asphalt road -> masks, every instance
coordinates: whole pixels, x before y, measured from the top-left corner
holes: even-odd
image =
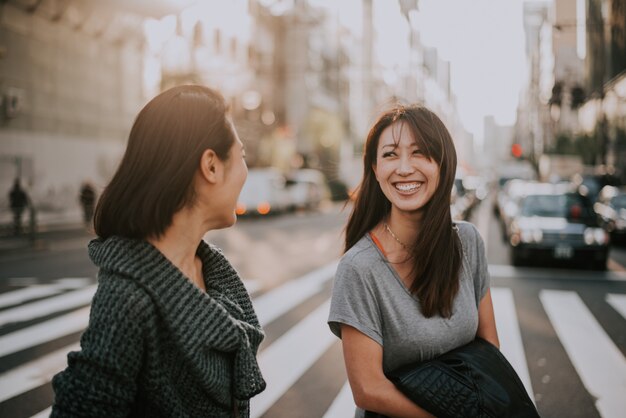
[[[626,252],[624,248],[613,249],[608,272],[542,267],[514,268],[509,265],[507,247],[501,242],[497,224],[486,201],[474,211],[471,221],[477,225],[486,243],[494,302],[503,352],[516,368],[543,417],[622,417],[626,407],[626,298]],[[354,407],[347,385],[339,341],[329,332],[325,322],[334,268],[342,247],[342,230],[347,214],[339,205],[322,212],[281,215],[266,219],[243,219],[233,228],[208,234],[206,239],[222,248],[246,283],[267,336],[261,347],[259,360],[268,384],[267,390],[252,401],[253,417],[350,417]],[[74,234],[49,241],[47,249],[0,256],[0,417],[45,416],[53,399],[49,378],[65,366],[65,354],[77,344],[88,317],[88,307],[95,283],[96,270],[88,259],[85,247],[91,237],[85,234]]]

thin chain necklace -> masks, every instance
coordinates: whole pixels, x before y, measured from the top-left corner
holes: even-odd
[[[406,250],[410,247],[404,243],[395,235],[386,222],[383,223],[383,224],[386,229],[393,238]]]

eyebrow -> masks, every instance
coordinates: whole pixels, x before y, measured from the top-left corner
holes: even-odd
[[[400,147],[400,144],[392,143],[394,144],[388,144],[382,145],[382,147],[380,148],[391,147],[394,149]],[[415,143],[413,143],[409,146],[412,147],[419,148],[419,146]]]

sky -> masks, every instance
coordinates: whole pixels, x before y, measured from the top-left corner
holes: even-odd
[[[420,0],[417,20],[422,40],[425,45],[437,48],[441,57],[451,62],[451,87],[457,97],[460,118],[467,130],[473,133],[478,142],[482,141],[484,117],[493,114],[498,124],[514,124],[520,91],[525,84],[527,68],[523,24],[523,0]]]
[[[493,115],[500,125],[512,125],[515,121],[520,92],[526,81],[527,64],[525,53],[525,38],[523,26],[523,0],[420,0],[414,23],[419,31],[423,45],[437,48],[441,58],[451,62],[451,87],[456,96],[459,115],[466,129],[472,133],[477,143],[482,141],[485,115]],[[388,0],[373,0],[374,22],[377,30],[376,51],[379,59],[391,68],[396,61],[403,61],[408,50],[408,25],[396,24],[390,26],[388,22],[397,22],[401,14],[399,3]],[[362,25],[361,0],[309,0],[314,3],[337,11],[341,23],[359,33]]]

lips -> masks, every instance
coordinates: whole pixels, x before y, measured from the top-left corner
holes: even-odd
[[[423,183],[421,182],[395,182],[397,183],[392,183],[395,188],[395,189],[402,193],[406,194],[410,194],[415,192],[419,190]]]

